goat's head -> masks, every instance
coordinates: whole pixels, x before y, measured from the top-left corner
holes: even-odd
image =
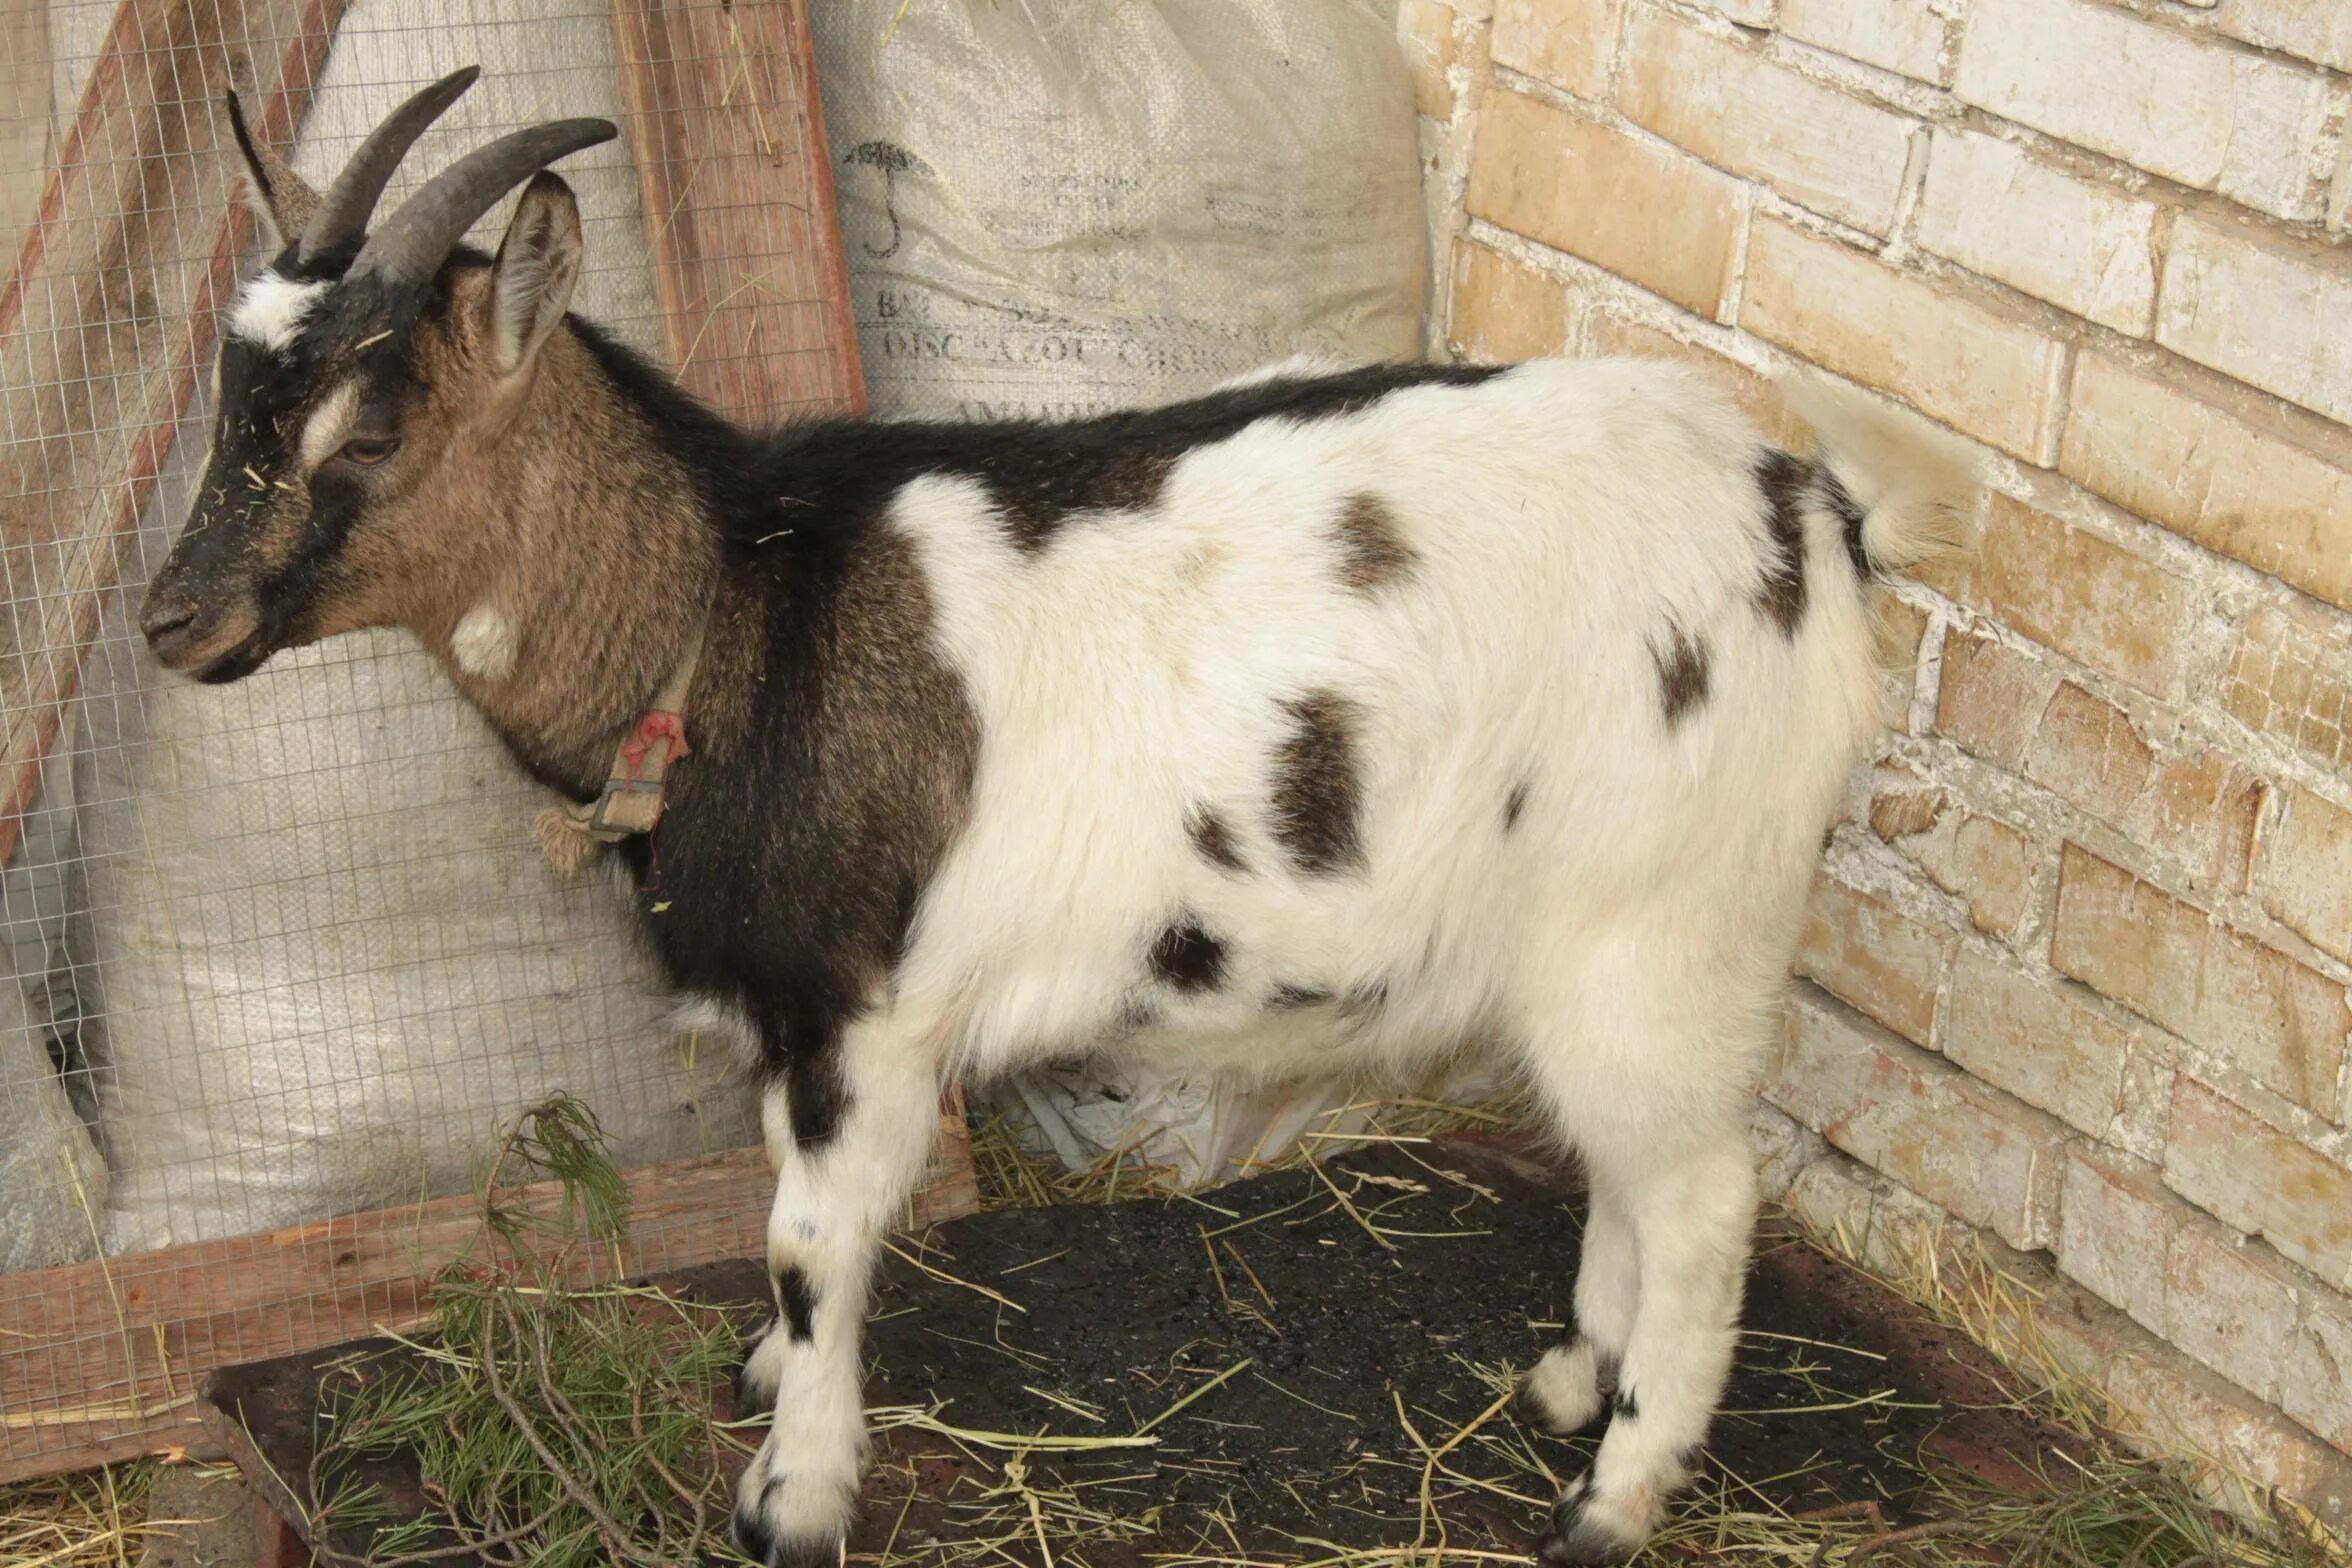
[[[438,543],[478,522],[467,478],[528,392],[543,344],[564,314],[581,259],[579,212],[568,186],[543,166],[617,134],[608,120],[566,120],[520,130],[474,151],[431,179],[371,234],[372,210],[408,147],[477,77],[470,67],[416,94],[371,133],[324,195],[313,192],[253,139],[232,96],[228,108],[270,264],[243,288],[220,336],[213,443],[201,487],[179,539],[150,587],[139,619],[162,663],[213,683],[240,679],[277,651],[349,630],[402,622],[415,575],[429,562],[451,559]],[[458,249],[464,231],[523,179],[531,178],[494,261]]]

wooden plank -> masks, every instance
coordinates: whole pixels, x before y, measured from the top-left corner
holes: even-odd
[[[7,715],[0,753],[0,863],[12,852],[121,566],[120,552],[169,454],[249,231],[250,217],[227,200],[235,162],[225,134],[202,135],[232,82],[251,95],[262,137],[284,142],[302,115],[346,0],[247,0],[232,9],[210,0],[123,0],[0,300],[0,500],[0,707]]]
[[[263,1233],[0,1277],[0,1482],[187,1444],[196,1436],[193,1391],[216,1368],[297,1353],[421,1319],[431,1276],[480,1240],[479,1201],[469,1194]],[[762,1151],[745,1149],[638,1169],[628,1175],[633,1216],[628,1241],[616,1252],[581,1251],[571,1258],[570,1277],[583,1283],[761,1253],[773,1188]],[[977,1209],[967,1148],[958,1163],[934,1164],[933,1179],[909,1204],[905,1225],[914,1231]],[[554,1183],[539,1183],[504,1193],[504,1201],[552,1215],[559,1195]]]
[[[657,0],[614,0],[615,36],[667,340],[682,382],[699,397],[737,418],[753,422],[863,410],[864,392],[805,7],[799,0],[754,0],[681,6]]]

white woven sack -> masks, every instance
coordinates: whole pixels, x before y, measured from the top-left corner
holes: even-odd
[[[1182,396],[1277,359],[1303,353],[1351,361],[1419,357],[1426,242],[1410,89],[1395,40],[1394,6],[1354,0],[827,0],[810,8],[868,393],[876,412],[927,417],[1073,415]]]

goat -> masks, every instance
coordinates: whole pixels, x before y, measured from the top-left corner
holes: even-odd
[[[684,759],[658,777],[652,832],[609,831],[648,938],[679,990],[737,1018],[756,1049],[776,1192],[766,1245],[777,1313],[743,1368],[745,1398],[778,1413],[739,1489],[737,1538],[769,1564],[832,1563],[853,1513],[863,1454],[858,1342],[880,1236],[925,1166],[941,1082],[1097,1048],[1230,1071],[1426,1066],[1471,1041],[1501,1042],[1590,1179],[1572,1331],[1523,1380],[1528,1409],[1555,1430],[1608,1422],[1593,1465],[1558,1500],[1540,1554],[1553,1564],[1619,1561],[1653,1532],[1709,1425],[1729,1363],[1757,1191],[1743,1121],[1840,785],[1882,720],[1868,588],[1876,573],[1964,549],[1978,478],[1960,448],[1851,395],[1799,388],[1816,455],[1777,449],[1710,383],[1653,360],[1272,371],[1184,403],[1059,425],[812,422],[759,434],[725,422],[567,308],[582,253],[577,203],[547,163],[615,133],[595,120],[521,130],[457,161],[369,233],[375,202],[409,144],[473,77],[465,71],[416,96],[316,195],[234,122],[271,261],[242,288],[220,348],[217,425],[205,483],[140,615],[158,659],[207,682],[239,679],[278,650],[370,626],[411,630],[536,778],[600,823],[649,743]],[[461,246],[464,230],[527,178],[495,258]]]

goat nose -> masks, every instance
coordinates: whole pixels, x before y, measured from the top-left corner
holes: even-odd
[[[179,594],[150,595],[140,611],[140,626],[145,637],[151,644],[191,625],[198,613],[198,607],[193,599]]]

